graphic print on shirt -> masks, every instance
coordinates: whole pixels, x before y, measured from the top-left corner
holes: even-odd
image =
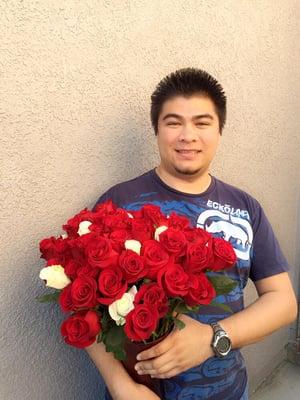
[[[249,222],[245,219],[241,217],[236,217],[230,214],[224,213],[220,211],[212,209],[203,211],[199,216],[197,220],[197,226],[209,232],[230,242],[234,248],[237,256],[240,260],[248,261],[250,258],[250,252],[253,241],[253,231]]]

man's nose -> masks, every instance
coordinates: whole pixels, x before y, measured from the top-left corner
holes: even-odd
[[[198,139],[198,135],[195,129],[195,127],[190,124],[185,124],[184,126],[183,124],[179,137],[179,141],[183,141],[190,142],[195,141]]]

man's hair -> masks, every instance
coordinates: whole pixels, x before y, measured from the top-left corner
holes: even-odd
[[[220,132],[222,132],[226,119],[226,96],[222,87],[217,80],[205,71],[200,69],[190,68],[183,68],[185,69],[180,69],[168,75],[159,82],[151,97],[151,119],[152,125],[156,135],[158,132],[158,121],[163,105],[166,101],[178,96],[182,96],[188,98],[197,95],[209,98],[214,104],[219,121]]]

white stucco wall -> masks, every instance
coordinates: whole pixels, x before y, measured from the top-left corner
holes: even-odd
[[[220,80],[226,90],[228,98],[228,120],[213,174],[248,191],[261,201],[277,233],[283,249],[292,265],[296,264],[296,214],[300,164],[299,117],[295,109],[299,101],[299,28],[296,23],[299,6],[297,0],[237,0],[207,1],[135,0],[5,1],[0,2],[0,184],[1,224],[0,263],[1,349],[0,398],[8,400],[64,400],[101,399],[101,381],[85,353],[63,345],[58,328],[63,317],[57,307],[37,304],[33,298],[44,290],[37,273],[43,264],[39,259],[38,243],[41,238],[60,233],[60,227],[66,219],[85,206],[92,206],[99,195],[112,184],[138,175],[156,164],[155,141],[149,122],[149,97],[156,83],[166,74],[178,68],[192,66],[206,69]],[[288,338],[288,329],[284,329],[246,352],[252,387],[272,368]],[[247,302],[254,300],[254,291],[247,289]]]

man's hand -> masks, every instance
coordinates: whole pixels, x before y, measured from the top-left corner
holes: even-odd
[[[141,362],[138,362],[135,367],[139,374],[150,374],[153,378],[157,378],[161,379],[170,378],[176,375],[200,364],[210,357],[214,355],[210,346],[213,334],[212,328],[209,325],[201,323],[185,315],[181,315],[180,318],[186,325],[182,330],[176,329],[161,342],[146,351],[139,353],[138,358]]]

